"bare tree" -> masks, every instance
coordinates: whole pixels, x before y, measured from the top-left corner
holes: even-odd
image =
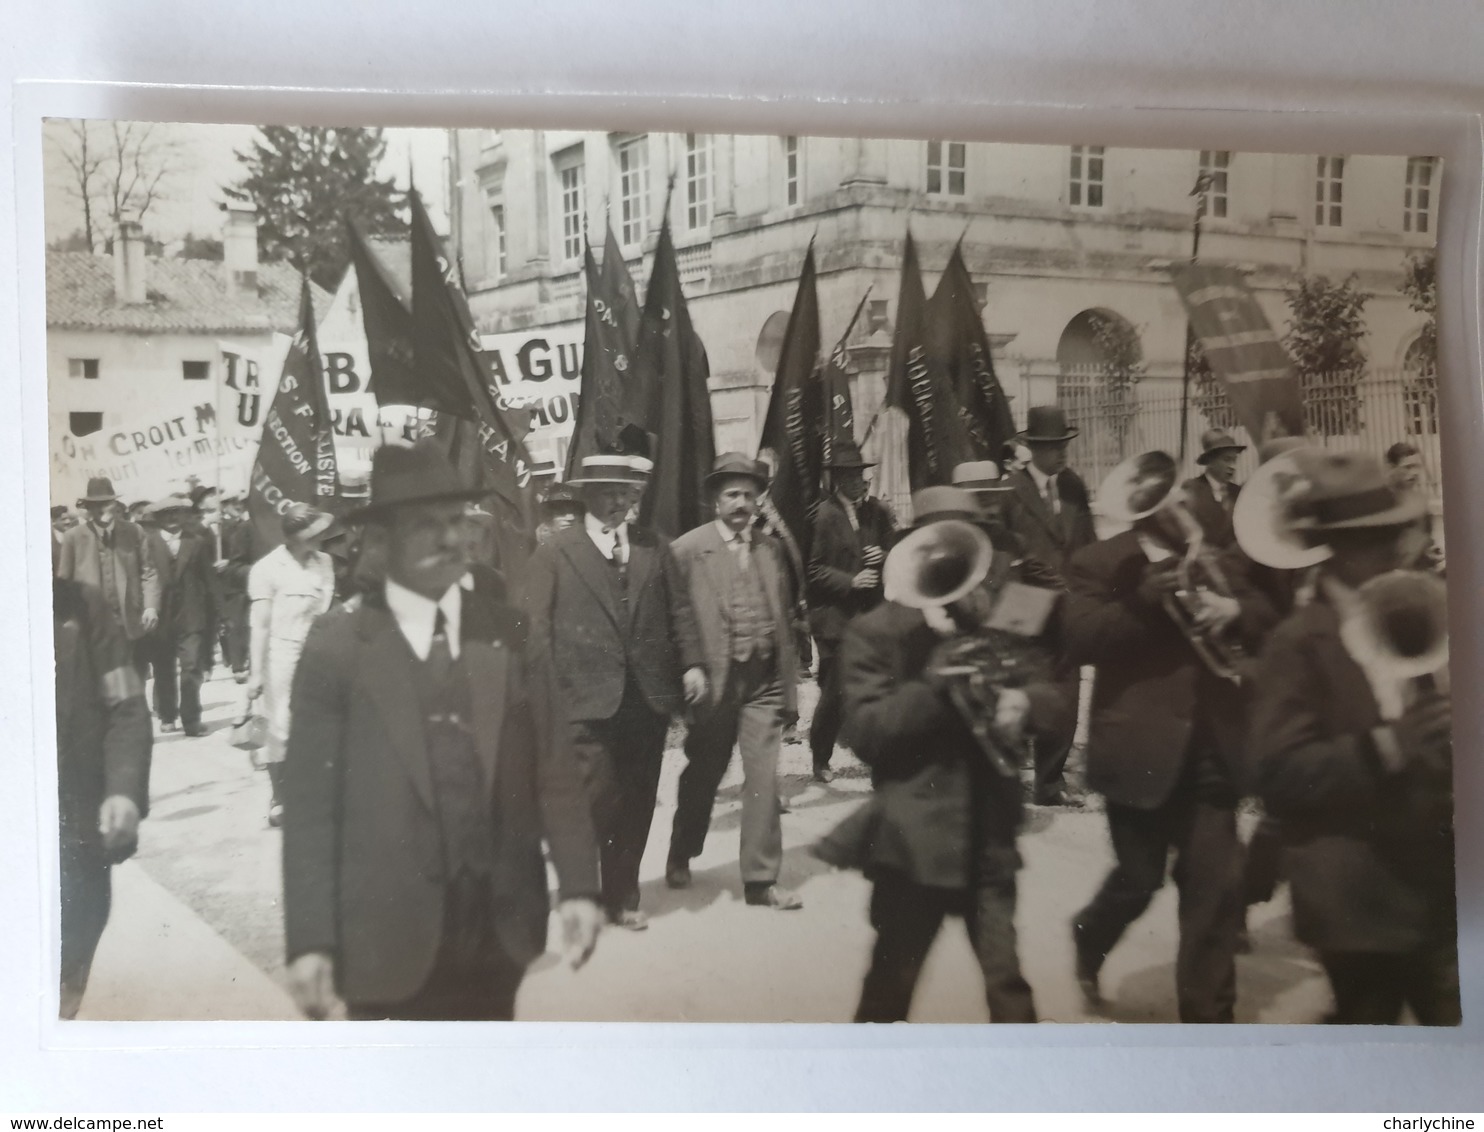
[[[82,206],[82,232],[89,246],[96,249],[108,239],[95,228],[105,217],[112,228],[125,219],[142,221],[153,206],[167,195],[168,182],[181,166],[181,150],[167,128],[151,123],[107,122],[71,120],[53,123],[51,135],[56,150],[69,173],[66,192]]]
[[[92,130],[94,123],[84,120],[68,120],[56,124],[57,129],[53,131],[57,151],[69,170],[71,176],[65,191],[81,203],[84,236],[90,249],[96,249],[93,214],[94,198],[100,189],[103,179],[103,167],[107,159],[107,151]]]

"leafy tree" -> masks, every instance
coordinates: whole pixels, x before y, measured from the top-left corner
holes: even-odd
[[[1125,443],[1137,410],[1136,386],[1146,372],[1140,341],[1136,329],[1123,319],[1093,312],[1091,318],[1093,340],[1100,355],[1099,370],[1103,379],[1104,397],[1103,411],[1108,417],[1117,443],[1119,456],[1124,456]]]
[[[370,235],[391,235],[406,232],[406,223],[398,214],[400,194],[391,179],[376,176],[386,148],[382,130],[369,128],[261,126],[249,150],[236,153],[246,175],[225,192],[234,199],[250,201],[257,207],[260,256],[267,261],[287,260],[326,288],[334,288],[350,260],[343,220],[351,217]]]
[[[1403,281],[1400,289],[1412,310],[1427,316],[1416,343],[1411,349],[1418,369],[1430,373],[1435,371],[1437,354],[1437,331],[1436,316],[1437,302],[1436,251],[1426,251],[1409,257],[1405,264]]]
[[[1361,342],[1366,333],[1364,306],[1372,296],[1359,288],[1353,275],[1338,283],[1322,275],[1300,277],[1292,287],[1285,289],[1284,296],[1290,312],[1289,327],[1283,341],[1299,375],[1304,394],[1306,422],[1310,429],[1324,435],[1354,434],[1360,429],[1360,400],[1357,387],[1365,371],[1367,356]]]

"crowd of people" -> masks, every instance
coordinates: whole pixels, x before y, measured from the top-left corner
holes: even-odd
[[[905,1020],[927,951],[947,916],[966,922],[993,1022],[1036,1021],[1035,993],[1021,973],[1014,920],[1022,817],[1027,806],[1079,807],[1086,797],[1067,768],[1089,669],[1085,787],[1102,796],[1115,865],[1071,925],[1077,982],[1096,1007],[1104,961],[1171,875],[1180,893],[1174,991],[1182,1021],[1231,1022],[1247,901],[1288,880],[1296,932],[1325,966],[1339,1022],[1458,1022],[1449,703],[1432,601],[1443,562],[1419,488],[1417,452],[1398,444],[1381,460],[1278,440],[1260,452],[1261,533],[1278,552],[1243,543],[1236,469],[1244,444],[1219,429],[1205,434],[1194,478],[1174,483],[1169,456],[1134,462],[1118,507],[1099,489],[1100,514],[1122,513],[1124,529],[1099,539],[1089,487],[1066,463],[1075,428],[1051,406],[1036,407],[1003,461],[959,464],[947,485],[917,492],[908,530],[868,490],[868,461],[850,444],[836,451],[806,539],[792,538],[767,504],[769,467],[738,452],[721,455],[706,483],[715,518],[671,541],[634,519],[653,466],[641,456],[596,455],[545,494],[535,553],[518,569],[492,560],[491,516],[432,440],[377,450],[366,501],[338,517],[298,503],[282,514],[282,545],[254,563],[242,503],[201,489],[125,511],[106,480],[92,481],[76,515],[54,511],[63,854],[63,1014],[75,1009],[107,911],[109,865],[131,853],[146,806],[151,729],[142,691],[151,675],[158,730],[201,735],[200,685],[218,650],[267,728],[261,760],[273,786],[268,824],[283,827],[284,924],[290,988],[306,1016],[374,1018],[511,1018],[524,969],[546,947],[551,866],[566,957],[585,963],[604,925],[637,933],[648,926],[639,880],[670,724],[685,720],[684,765],[666,856],[665,884],[686,889],[733,754],[742,762],[739,892],[748,906],[798,913],[804,900],[783,883],[779,755],[812,657],[820,693],[808,733],[814,779],[829,784],[838,741],[869,767],[874,792],[815,852],[869,876],[875,939],[856,1020]],[[1248,845],[1239,835],[1238,804],[1258,798],[1265,814]]]

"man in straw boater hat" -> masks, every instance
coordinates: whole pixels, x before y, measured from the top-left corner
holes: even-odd
[[[108,477],[94,477],[88,481],[86,493],[77,502],[86,519],[65,532],[61,543],[56,573],[59,578],[92,586],[101,593],[123,638],[135,646],[159,624],[160,584],[140,527],[120,517],[121,503]],[[147,664],[137,650],[136,663]]]
[[[173,494],[151,504],[144,512],[151,526],[145,530],[144,541],[159,580],[159,620],[156,629],[142,640],[144,653],[153,669],[153,706],[162,732],[174,732],[178,727],[189,737],[205,736],[199,690],[211,665],[218,623],[218,591],[213,537],[192,520],[196,505],[184,494]]]
[[[1041,565],[1042,571],[1060,579],[1064,589],[1067,564],[1072,554],[1096,540],[1087,488],[1081,477],[1067,466],[1068,446],[1079,430],[1069,425],[1063,411],[1057,406],[1032,406],[1028,411],[1026,428],[1016,439],[1030,450],[1030,463],[1007,477],[1012,491],[1004,505],[1004,524],[1020,542],[1026,558]],[[1075,734],[1075,725],[1063,735],[1040,738],[1036,744],[1036,768],[1033,801],[1045,805],[1079,804],[1079,799],[1066,791],[1065,768]],[[1061,677],[1075,687],[1078,677],[1075,666],[1068,664]]]
[[[576,967],[591,954],[599,927],[597,853],[588,810],[548,674],[499,635],[503,611],[460,586],[467,567],[463,504],[488,492],[468,489],[434,441],[383,447],[373,455],[370,503],[347,514],[379,548],[385,578],[353,608],[335,608],[314,623],[296,672],[284,780],[284,910],[289,983],[298,1005],[309,1017],[326,1017],[338,992],[353,1018],[510,1019],[526,966],[544,950],[550,905],[542,843],[555,867],[568,959]]]
[[[1254,782],[1267,810],[1280,821],[1297,937],[1319,953],[1335,997],[1334,1023],[1398,1023],[1406,1006],[1423,1025],[1460,1024],[1453,815],[1451,709],[1447,688],[1446,598],[1443,583],[1426,572],[1396,569],[1403,563],[1406,532],[1427,506],[1419,496],[1394,489],[1377,459],[1362,453],[1299,448],[1262,466],[1247,489],[1255,495],[1271,476],[1278,542],[1291,537],[1323,558],[1315,600],[1295,611],[1269,638],[1256,670],[1248,751]],[[1242,544],[1253,558],[1303,562],[1275,549],[1260,523]]]
[[[817,651],[819,697],[812,717],[809,738],[815,780],[828,783],[834,775],[829,766],[841,724],[842,690],[839,683],[838,651],[850,619],[877,606],[881,600],[881,567],[896,524],[889,510],[881,501],[869,497],[864,471],[875,464],[864,460],[856,443],[839,443],[827,468],[834,492],[821,498],[815,511],[806,572],[806,592],[809,620]]]
[[[639,869],[652,822],[668,723],[687,704],[700,704],[707,692],[704,657],[687,586],[679,574],[668,538],[628,521],[653,467],[644,457],[609,454],[586,457],[569,483],[579,488],[586,511],[582,523],[559,532],[535,552],[528,565],[524,596],[532,657],[555,673],[579,766],[585,779],[601,853],[602,899],[610,923],[631,930],[647,928],[647,918],[639,907]]]
[[[1235,543],[1232,515],[1241,486],[1235,482],[1238,457],[1247,448],[1224,429],[1207,429],[1201,437],[1202,451],[1195,462],[1203,468],[1202,474],[1188,479],[1183,486],[1187,508],[1201,526],[1207,544],[1218,549],[1226,549]]]
[[[794,604],[783,548],[777,539],[754,528],[758,498],[768,484],[766,466],[738,452],[719,455],[705,483],[714,503],[715,519],[680,536],[670,546],[697,620],[709,685],[708,695],[693,707],[685,742],[687,764],[681,776],[665,877],[672,888],[691,885],[690,861],[700,854],[708,832],[715,795],[735,748],[739,748],[743,769],[740,865],[746,903],[786,910],[801,908],[799,896],[777,886],[782,858],[782,836],[778,802],[778,764],[784,723],[797,717],[797,661],[790,622]]]

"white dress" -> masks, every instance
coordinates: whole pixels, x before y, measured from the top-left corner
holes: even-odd
[[[313,620],[328,610],[334,597],[334,575],[331,557],[321,551],[312,552],[302,567],[285,547],[281,545],[254,564],[249,572],[248,591],[250,602],[268,602],[269,614],[262,711],[268,722],[268,745],[263,757],[267,762],[282,762],[290,724],[290,697],[294,674]]]

